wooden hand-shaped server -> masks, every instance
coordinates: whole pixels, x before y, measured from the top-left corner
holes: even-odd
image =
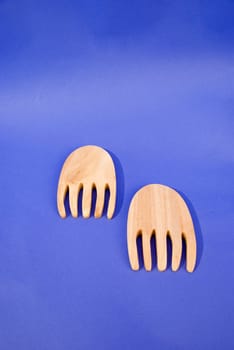
[[[105,197],[105,191],[109,188],[110,193],[107,216],[110,220],[114,214],[116,199],[116,179],[115,168],[111,156],[103,148],[95,146],[85,146],[77,149],[70,154],[65,161],[59,179],[57,195],[57,205],[59,214],[63,218],[67,217],[64,204],[65,197],[68,191],[69,193],[69,204],[71,213],[74,218],[78,217],[78,196],[81,189],[83,189],[82,208],[82,213],[84,218],[89,218],[90,216],[92,200],[92,192],[95,187],[97,192],[95,212],[94,215],[97,218],[101,217],[103,212]]]
[[[156,236],[157,262],[159,271],[164,271],[167,266],[167,234],[171,238],[172,244],[172,270],[175,271],[179,268],[182,252],[182,237],[184,237],[186,242],[186,256],[187,262],[186,266],[188,271],[191,272],[194,270],[196,259],[196,239],[192,220],[188,209],[182,197],[174,190],[166,186],[156,184],[152,184],[143,187],[135,194],[131,202],[128,215],[127,234],[128,250],[130,263],[133,270],[138,270],[139,268],[137,245],[136,241],[138,236],[141,235],[142,239],[143,254],[145,269],[150,271],[152,267],[151,247],[150,242],[152,235]]]

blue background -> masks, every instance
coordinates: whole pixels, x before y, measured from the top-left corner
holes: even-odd
[[[28,350],[155,349],[234,349],[234,185],[234,4],[232,0],[176,1],[169,0],[155,1],[106,1],[32,1],[0,0],[0,201],[0,346],[2,350],[24,349]],[[190,207],[195,225],[198,244],[198,260],[195,273],[186,273],[184,261],[178,273],[172,273],[169,264],[166,272],[131,271],[128,260],[126,241],[126,223],[128,206],[133,195],[140,187],[149,183],[163,183],[180,191]],[[76,148],[87,144],[96,144],[112,152],[117,170],[119,188],[117,214],[113,220],[73,218],[59,219],[56,208],[57,183],[62,164],[69,153]]]

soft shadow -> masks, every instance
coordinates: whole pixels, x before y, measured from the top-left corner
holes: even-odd
[[[122,166],[118,158],[113,152],[106,149],[106,150],[111,156],[113,160],[116,172],[117,191],[116,207],[115,212],[113,218],[115,218],[119,213],[122,207],[124,198],[125,183],[124,178],[124,174]]]
[[[110,192],[109,188],[108,187],[105,191],[105,195],[104,202],[103,212],[102,216],[103,216],[107,217],[107,213],[109,204]]]
[[[69,200],[69,190],[67,190],[64,200],[64,208],[65,206],[66,217],[70,216],[71,215],[70,211]]]
[[[142,239],[142,234],[140,233],[137,237],[136,242],[137,246],[138,258],[139,265],[139,269],[142,269],[144,266],[143,252]]]
[[[194,226],[196,236],[197,246],[197,258],[195,270],[199,265],[203,254],[204,243],[203,240],[203,236],[199,220],[196,212],[191,202],[188,198],[183,192],[176,190],[182,197],[186,203],[190,211]],[[183,255],[182,259],[182,263],[184,263],[185,256]],[[183,253],[184,251],[184,246],[183,248]]]
[[[167,240],[167,265],[166,270],[171,270],[172,262],[172,241],[169,234],[167,232],[166,242]]]
[[[154,231],[153,233],[150,240],[151,251],[152,265],[152,270],[156,269],[157,267],[157,258],[156,241],[156,236]]]

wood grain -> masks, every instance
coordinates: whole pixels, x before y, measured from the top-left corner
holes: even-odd
[[[144,265],[146,270],[149,271],[152,269],[152,264],[151,247],[150,243],[152,235],[155,235],[156,239],[157,262],[158,270],[163,271],[167,268],[167,236],[168,234],[172,242],[172,270],[177,271],[180,265],[182,252],[182,237],[184,237],[186,244],[186,265],[187,271],[191,272],[194,270],[196,261],[196,239],[192,219],[190,213],[186,204],[180,195],[176,191],[169,187],[157,184],[153,184],[142,187],[134,196],[129,207],[127,229],[127,238],[129,258],[132,269],[139,270],[139,261],[136,241],[138,236],[142,234],[142,242]]]
[[[104,206],[105,194],[106,189],[109,189],[110,194],[107,212],[107,216],[110,220],[114,214],[116,199],[116,177],[114,163],[109,153],[102,148],[97,146],[88,145],[79,148],[72,152],[66,159],[62,168],[59,180],[57,194],[57,206],[59,214],[63,218],[67,217],[64,204],[65,197],[68,191],[69,193],[69,204],[72,216],[75,218],[79,216],[78,209],[78,196],[81,189],[83,189],[82,208],[82,213],[84,218],[90,218],[92,199],[92,192],[95,187],[97,192],[95,211],[94,215],[96,219],[102,216]]]

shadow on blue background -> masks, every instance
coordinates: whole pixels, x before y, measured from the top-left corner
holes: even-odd
[[[120,213],[123,203],[124,200],[125,188],[124,173],[123,168],[119,159],[112,151],[108,150],[107,149],[108,152],[111,156],[113,160],[115,166],[116,174],[117,191],[116,206],[115,212],[113,218],[114,218]]]
[[[179,192],[180,194],[186,203],[188,207],[191,214],[194,226],[195,233],[196,237],[197,245],[197,254],[196,269],[199,268],[200,263],[202,258],[203,252],[203,244],[204,246],[203,240],[203,236],[199,220],[196,212],[191,202],[186,195],[182,192],[178,190],[177,189],[178,194]]]

